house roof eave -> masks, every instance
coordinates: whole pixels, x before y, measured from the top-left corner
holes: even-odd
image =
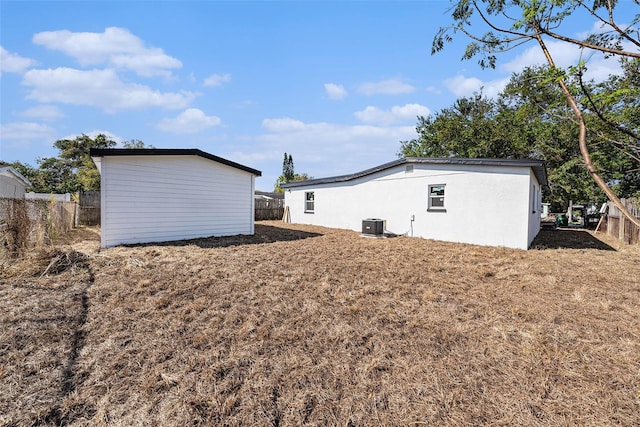
[[[149,148],[138,149],[116,148],[90,148],[90,156],[94,158],[110,156],[173,156],[188,155],[197,156],[250,173],[256,176],[261,176],[262,172],[257,170],[203,151],[198,149],[171,149]]]
[[[409,157],[407,158],[402,158],[368,169],[356,173],[331,177],[314,179],[281,184],[281,188],[285,189],[292,188],[323,184],[346,182],[392,168],[404,164],[435,164],[501,166],[530,167],[541,186],[545,189],[549,188],[547,179],[546,166],[544,160],[528,159],[495,159],[473,158],[439,158]]]
[[[32,186],[32,183],[25,177],[12,167],[10,166],[6,166],[4,167],[0,167],[0,173],[7,172],[11,173],[15,177],[20,181],[21,181],[28,187]]]

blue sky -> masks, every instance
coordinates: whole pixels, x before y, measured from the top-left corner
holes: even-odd
[[[449,1],[321,2],[112,1],[108,2],[4,1],[0,2],[1,87],[0,110],[0,160],[25,162],[35,166],[37,158],[57,155],[52,145],[58,139],[105,133],[117,141],[139,139],[158,148],[197,148],[263,171],[263,176],[255,182],[258,189],[271,190],[282,168],[283,152],[292,154],[296,170],[317,178],[359,171],[396,159],[400,141],[415,138],[416,116],[429,114],[452,105],[457,97],[472,95],[482,87],[487,95],[497,94],[514,71],[544,61],[536,45],[528,44],[500,58],[497,70],[481,70],[474,60],[460,61],[467,40],[461,36],[442,53],[430,56],[431,41],[438,28],[448,22]],[[617,64],[595,55],[589,62],[590,75],[598,80],[618,70]],[[551,42],[551,48],[561,66],[578,62],[580,52],[573,47]],[[569,33],[576,36],[594,29],[595,19],[583,16],[572,20]],[[630,0],[622,0],[619,16],[624,17],[638,12]]]

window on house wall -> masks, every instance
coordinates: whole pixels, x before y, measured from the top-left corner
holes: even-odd
[[[314,211],[314,192],[305,192],[305,213],[313,213]]]
[[[446,211],[445,206],[445,184],[437,184],[435,185],[429,185],[428,190],[428,211]]]
[[[532,193],[531,191],[532,197],[532,213],[536,213],[537,211],[538,197],[537,190],[535,185],[532,185]]]

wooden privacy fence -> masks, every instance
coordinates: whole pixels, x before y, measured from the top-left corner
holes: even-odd
[[[629,220],[623,216],[619,210],[613,203],[609,201],[608,206],[607,224],[606,227],[608,235],[618,238],[628,244],[640,244],[640,228],[639,228]],[[640,218],[640,201],[635,201],[622,199],[621,201],[633,216]]]
[[[0,248],[11,255],[19,255],[30,249],[49,244],[52,239],[71,230],[76,224],[76,202],[71,202],[51,200],[0,198]]]
[[[100,191],[81,191],[79,193],[78,220],[78,224],[89,226],[100,225],[101,221],[101,200]]]
[[[255,212],[254,216],[255,220],[278,220],[282,219],[284,211],[284,199],[255,199]]]

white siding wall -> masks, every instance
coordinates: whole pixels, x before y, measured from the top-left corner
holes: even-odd
[[[6,175],[0,175],[0,197],[11,198],[24,198],[25,194],[25,186],[23,182],[17,179],[11,174],[7,173]]]
[[[244,234],[253,234],[253,200],[254,174],[196,156],[164,156],[105,156],[100,160],[101,180],[101,246],[106,247],[127,243],[158,242],[202,237]]]
[[[413,164],[413,172],[407,173],[403,165],[345,183],[337,183],[300,187],[285,190],[286,205],[290,208],[291,222],[317,225],[361,231],[362,220],[368,218],[380,218],[387,221],[386,228],[389,232],[438,240],[527,249],[533,229],[530,220],[530,204],[529,197],[531,182],[530,168],[526,167],[451,165],[427,165]],[[445,184],[445,202],[446,212],[427,212],[428,185]],[[304,213],[305,195],[306,191],[315,191],[315,213]],[[412,214],[416,219],[411,221]]]
[[[530,198],[528,233],[528,247],[540,231],[540,224],[542,216],[542,197],[541,188],[532,170],[530,173],[530,182],[529,188],[531,189]]]

